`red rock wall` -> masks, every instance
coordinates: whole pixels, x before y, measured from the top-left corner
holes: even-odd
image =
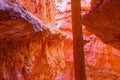
[[[91,32],[90,32],[86,30],[85,26],[83,26],[83,29],[84,45],[85,56],[86,66],[87,80],[119,80],[120,78],[119,64],[120,53],[119,49],[114,48],[112,45],[107,44],[94,34],[93,34],[91,29]],[[61,20],[61,25],[58,25],[61,30],[65,32],[66,32],[67,36],[64,43],[65,43],[64,48],[65,55],[66,67],[62,74],[60,75],[63,75],[62,78],[58,77],[59,79],[60,80],[74,80],[72,74],[73,76],[73,63],[72,46],[72,37],[71,16],[70,1],[68,1],[65,10],[65,14],[64,12],[60,13],[58,13],[57,21],[60,22]],[[92,16],[92,11],[91,13],[92,17],[89,17],[90,21],[89,22],[89,24],[91,24],[90,22],[95,22],[93,23],[97,25],[97,24],[101,22],[97,22],[97,18],[99,15],[95,16],[97,17],[95,19],[93,14]],[[93,29],[95,28],[95,31],[98,32],[101,29],[101,32],[103,29],[105,32],[109,31],[108,27],[104,27],[105,26],[101,25],[99,26],[99,30],[97,31],[97,27],[95,27]],[[82,12],[83,14],[91,8],[83,4],[82,7]],[[83,2],[81,3],[86,3],[90,4],[92,3],[92,5],[98,2],[94,0],[93,1],[95,2],[91,2],[91,3],[87,0],[83,0]],[[105,40],[104,34],[105,33],[101,33],[101,37],[104,37]],[[117,30],[115,27],[110,30]],[[109,40],[109,35],[106,37],[108,37],[107,40]],[[106,9],[110,8],[108,7],[106,6]],[[104,22],[103,19],[100,20],[103,22]],[[100,8],[104,8],[105,9],[104,7],[100,7]],[[107,28],[108,30],[104,29],[105,28]],[[111,5],[109,2],[109,6]],[[62,15],[63,16],[58,16],[60,15]],[[112,18],[112,15],[111,17],[108,18]],[[117,15],[116,19],[118,17]],[[107,22],[107,20],[104,21]],[[101,28],[100,27],[100,26],[103,27]],[[114,14],[113,16],[115,17]],[[111,10],[110,12],[112,12]],[[110,15],[109,13],[108,15]],[[100,16],[99,18],[101,18]],[[101,17],[103,18],[105,17]],[[88,28],[90,28],[89,26]],[[115,39],[114,37],[113,39]],[[115,0],[114,1],[115,3]]]
[[[93,6],[100,1],[103,1],[101,0],[91,0],[91,5]]]
[[[83,24],[87,26],[85,27],[90,31],[94,33],[101,38],[104,42],[113,46],[116,48],[120,49],[120,36],[119,38],[120,34],[119,32],[120,28],[119,26],[120,24],[119,20],[120,18],[119,19],[120,14],[119,10],[120,6],[119,3],[120,1],[118,0],[102,0],[104,1],[100,2],[94,6],[91,10],[87,15],[83,16]],[[99,16],[101,17],[98,17]]]
[[[22,3],[17,0],[0,0],[0,80],[52,80],[61,72],[64,67],[64,62],[63,57],[64,59],[63,50],[63,41],[65,36],[64,35],[61,31],[54,27],[50,25],[48,26],[42,22],[44,22],[44,20],[42,21],[29,12]],[[49,22],[52,22],[51,19],[50,17]],[[40,13],[44,16],[42,13],[42,12]]]
[[[55,24],[55,18],[54,20],[55,12],[55,0],[21,0],[21,2],[25,5],[29,12],[30,11],[33,15],[34,13],[34,17],[35,16],[42,20],[43,22],[48,23]]]

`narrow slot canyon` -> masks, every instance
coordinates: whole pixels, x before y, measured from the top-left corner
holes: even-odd
[[[0,0],[0,80],[116,80],[120,80],[120,0]],[[78,71],[80,70],[85,72],[86,79],[83,77],[85,79],[75,78],[78,77],[82,77],[83,73],[80,72],[80,76],[76,74],[76,70],[77,72],[76,65],[80,66],[82,62],[84,68],[78,67]],[[75,35],[75,30],[80,27],[83,31],[79,35]],[[82,54],[83,57],[79,56],[75,57],[76,50],[81,50],[78,53]],[[74,62],[78,58],[82,59],[80,63]],[[76,49],[80,42],[84,46],[80,45],[81,49]],[[75,25],[73,25],[75,21],[80,22]],[[84,39],[83,42],[79,41],[79,38]],[[78,45],[74,45],[75,41],[78,41]],[[78,37],[78,39],[75,40],[74,36]],[[81,48],[85,51],[82,53]],[[80,14],[75,15],[76,12]],[[77,4],[80,4],[78,8]],[[79,3],[74,3],[78,1]]]

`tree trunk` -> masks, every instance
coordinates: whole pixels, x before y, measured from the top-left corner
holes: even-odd
[[[83,40],[82,30],[81,17],[81,7],[80,0],[72,0],[71,2],[72,4],[72,8],[71,6],[72,10],[72,23],[73,37],[73,46],[74,60],[74,64],[75,76],[75,80],[86,80],[86,76],[85,72],[86,74],[85,67],[84,55]]]

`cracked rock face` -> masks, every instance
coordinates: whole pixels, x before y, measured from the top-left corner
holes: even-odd
[[[22,3],[17,0],[0,0],[0,80],[53,80],[61,71],[64,67],[64,62],[63,57],[64,59],[63,52],[63,44],[64,36],[62,32],[54,27],[50,25],[42,23],[45,21],[42,21],[27,10],[27,9]]]
[[[120,0],[101,0],[96,4],[95,4],[92,8],[87,14],[83,16],[83,24],[87,27],[87,31],[88,29],[89,31],[94,33],[99,37],[106,43],[111,45],[118,49],[120,49],[120,44],[119,46],[120,42],[120,10],[119,12],[120,6]]]

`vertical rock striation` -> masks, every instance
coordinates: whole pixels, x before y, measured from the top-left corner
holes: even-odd
[[[55,24],[55,17],[54,19],[55,13],[55,0],[20,0],[26,7],[28,11],[35,15],[36,17],[40,19],[45,23],[50,23],[48,24],[52,23],[50,24]]]

